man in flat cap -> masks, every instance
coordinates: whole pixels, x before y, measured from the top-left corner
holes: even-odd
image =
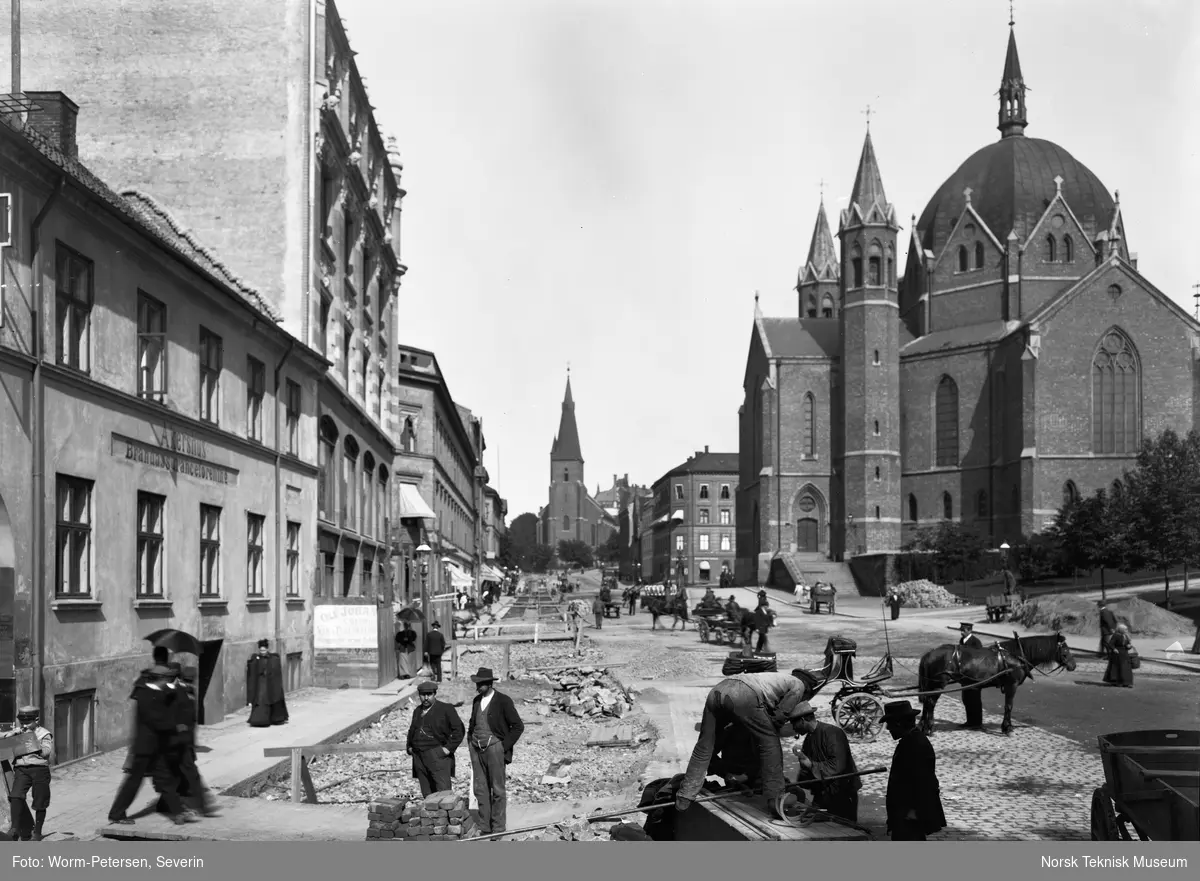
[[[800,764],[799,779],[821,779],[856,773],[857,769],[847,736],[840,727],[817,719],[815,709],[806,701],[795,707],[792,725],[797,735],[806,735],[802,744],[797,742],[792,749]],[[861,778],[854,777],[814,787],[814,802],[816,807],[853,822],[857,822],[858,793],[862,786]]]
[[[451,789],[451,780],[455,775],[455,753],[465,737],[465,731],[462,721],[453,707],[436,699],[438,684],[427,681],[418,684],[419,705],[413,712],[407,736],[407,754],[413,758],[413,776],[418,780],[423,796]]]
[[[43,840],[43,826],[50,801],[50,764],[53,754],[53,736],[49,730],[40,725],[40,708],[29,705],[18,709],[16,734],[21,737],[18,755],[13,760],[13,783],[9,796],[11,819],[9,834],[12,840]],[[28,831],[27,821],[28,809],[25,795],[31,792],[34,814],[32,832]]]

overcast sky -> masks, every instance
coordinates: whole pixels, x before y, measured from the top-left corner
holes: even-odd
[[[436,351],[454,398],[483,417],[491,482],[509,502],[509,519],[546,503],[551,447],[569,361],[588,486],[608,488],[615,472],[647,485],[697,450],[736,451],[741,385],[757,289],[765,315],[794,316],[796,273],[807,251],[823,181],[833,231],[853,183],[870,104],[870,127],[886,190],[902,221],[901,252],[910,224],[939,186],[971,153],[997,138],[997,93],[1007,40],[1009,5],[1001,0],[810,2],[799,0],[545,0],[337,0],[381,127],[398,140],[405,167],[402,259],[410,267],[401,291],[401,341]],[[1120,194],[1129,246],[1148,280],[1192,312],[1198,183],[1200,19],[1191,0],[1018,0],[1015,27],[1027,86],[1028,135],[1057,142]]]

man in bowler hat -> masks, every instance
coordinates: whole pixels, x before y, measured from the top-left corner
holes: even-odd
[[[966,720],[960,727],[970,729],[983,729],[983,719],[981,689],[977,687],[965,688],[961,691],[961,697],[965,712]],[[959,645],[979,649],[983,649],[983,644],[973,633],[973,624],[961,621]]]
[[[893,755],[886,793],[887,828],[893,841],[921,841],[945,827],[946,821],[940,797],[940,785],[937,778],[935,754],[929,739],[916,725],[920,713],[907,700],[885,703],[883,721],[897,744]]]
[[[506,766],[512,762],[513,748],[523,732],[524,725],[510,697],[494,690],[495,677],[490,668],[482,667],[471,678],[476,685],[477,694],[473,701],[468,730],[468,738],[474,781],[474,793],[477,798],[481,835],[506,831]]]
[[[407,736],[406,753],[413,758],[413,776],[418,780],[423,796],[452,789],[451,779],[455,776],[455,753],[465,737],[465,729],[459,716],[452,706],[436,699],[438,688],[437,683],[425,681],[418,685],[419,705],[413,712]]]

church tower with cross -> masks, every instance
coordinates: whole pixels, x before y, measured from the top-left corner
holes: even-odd
[[[948,522],[971,530],[989,547],[1016,546],[1048,527],[1062,504],[1113,486],[1132,467],[1143,440],[1169,428],[1181,435],[1200,426],[1200,321],[1145,278],[1129,245],[1119,196],[1061,145],[1028,135],[1033,114],[1011,15],[997,98],[997,137],[961,162],[902,232],[897,209],[886,198],[867,107],[867,131],[836,238],[831,234],[822,197],[808,250],[797,277],[798,312],[786,317],[766,317],[756,296],[740,411],[736,581],[787,586],[818,578],[854,592],[863,571],[894,574],[890,559],[926,529]],[[1073,82],[1043,87],[1070,90]],[[936,129],[923,134],[936,144]]]

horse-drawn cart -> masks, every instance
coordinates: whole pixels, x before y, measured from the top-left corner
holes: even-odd
[[[620,618],[623,603],[609,600],[603,602],[603,614],[604,618]]]
[[[986,596],[986,607],[987,619],[992,622],[1001,622],[1007,619],[1014,605],[1014,596],[1010,594],[997,594]]]
[[[1143,730],[1109,734],[1098,738],[1106,784],[1093,792],[1091,811],[1091,840],[1096,841],[1133,840],[1129,826],[1142,841],[1200,841],[1200,730]]]
[[[692,612],[697,624],[697,628],[701,641],[707,643],[726,644],[732,646],[740,646],[743,641],[743,631],[741,622],[730,621],[725,610],[719,607],[713,608],[698,607]]]
[[[831,615],[835,614],[836,598],[836,588],[831,583],[818,581],[812,587],[809,593],[809,614],[819,614],[822,605],[827,606]]]

